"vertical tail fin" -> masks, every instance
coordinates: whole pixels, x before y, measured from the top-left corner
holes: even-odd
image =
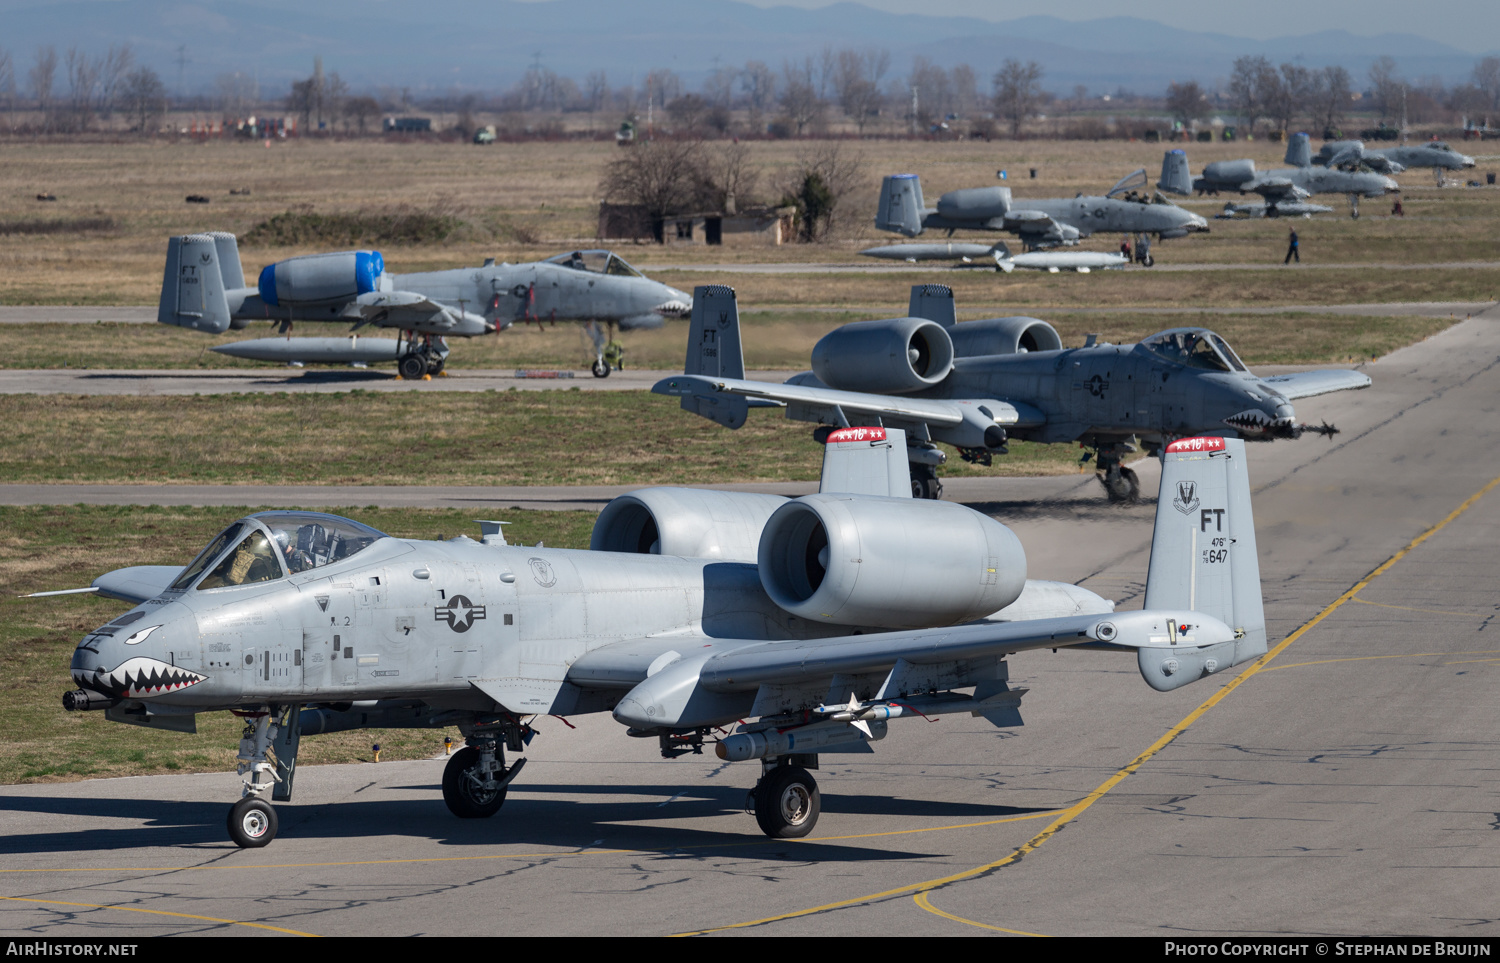
[[[745,372],[735,289],[721,285],[706,285],[695,287],[684,374],[743,381]],[[743,396],[718,392],[711,394],[687,394],[680,397],[681,408],[733,429],[743,426],[748,414],[748,402]]]
[[[170,237],[158,314],[158,322],[213,333],[222,333],[229,328],[231,319],[215,238],[206,234]]]
[[[1289,140],[1284,162],[1295,167],[1306,167],[1312,165],[1312,155],[1308,133],[1303,132],[1292,134]]]
[[[1161,189],[1178,195],[1192,195],[1192,178],[1188,160],[1184,151],[1179,148],[1164,153],[1161,174],[1157,186]]]
[[[1166,449],[1144,603],[1146,609],[1191,610],[1215,617],[1235,630],[1236,640],[1200,648],[1179,644],[1138,649],[1139,666],[1147,682],[1161,691],[1171,690],[1225,667],[1249,661],[1268,651],[1244,441],[1214,437],[1197,437],[1175,441]]]
[[[826,438],[819,492],[825,492],[912,498],[912,488],[904,430],[876,427],[853,427],[831,431]]]
[[[913,174],[887,175],[883,180],[882,190],[875,225],[878,230],[894,232],[909,237],[915,237],[923,232],[924,205],[919,178]]]
[[[214,239],[217,256],[224,288],[228,290],[247,287],[238,249],[236,236],[230,232],[214,231],[205,233]]]
[[[908,316],[932,321],[950,329],[956,324],[956,309],[952,288],[945,285],[937,284],[919,284],[911,287]]]

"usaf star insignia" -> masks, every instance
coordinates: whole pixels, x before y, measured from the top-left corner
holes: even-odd
[[[435,621],[446,622],[453,631],[459,633],[467,632],[475,621],[486,619],[486,606],[473,606],[464,595],[453,595],[446,606],[434,606]]]

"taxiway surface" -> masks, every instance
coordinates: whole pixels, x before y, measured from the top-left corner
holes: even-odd
[[[1500,880],[1500,718],[1496,546],[1500,531],[1500,321],[1483,315],[1382,360],[1373,389],[1300,402],[1299,413],[1338,423],[1344,434],[1249,448],[1272,656],[1166,695],[1148,689],[1128,655],[1036,651],[1012,658],[1012,679],[1029,688],[1020,730],[952,716],[894,726],[874,754],[822,757],[823,819],[807,841],[767,841],[740,808],[757,771],[702,755],[660,761],[653,741],[629,739],[609,718],[541,719],[527,769],[493,820],[459,821],[440,802],[441,761],[302,769],[295,803],[281,806],[281,835],[267,850],[239,851],[224,838],[224,813],[239,791],[233,774],[150,777],[0,788],[0,933],[114,939],[157,933],[407,935],[750,933],[773,935],[1139,934],[1143,935],[1394,934],[1500,937],[1493,895]],[[1056,493],[1022,486],[984,506],[1014,527],[1028,551],[1032,576],[1079,582],[1129,607],[1139,607],[1154,503],[1119,510],[1065,478]]]

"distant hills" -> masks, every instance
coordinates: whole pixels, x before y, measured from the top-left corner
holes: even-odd
[[[10,0],[1,16],[0,45],[12,52],[18,84],[24,88],[35,48],[42,44],[100,52],[112,43],[129,42],[140,60],[156,68],[170,89],[177,89],[179,46],[189,60],[180,70],[187,92],[209,90],[220,72],[254,73],[268,96],[310,72],[315,54],[357,89],[391,85],[428,93],[455,89],[489,93],[512,85],[533,62],[580,82],[592,71],[604,70],[612,87],[641,81],[652,68],[671,68],[693,90],[718,64],[736,66],[757,59],[779,71],[783,60],[818,53],[824,46],[885,48],[892,52],[892,75],[906,74],[913,56],[924,56],[945,67],[966,61],[985,79],[1008,57],[1035,60],[1045,68],[1044,87],[1064,94],[1081,84],[1097,95],[1123,87],[1144,94],[1159,94],[1171,80],[1211,83],[1228,76],[1234,58],[1249,54],[1319,66],[1340,63],[1362,84],[1371,61],[1392,55],[1407,78],[1438,76],[1447,84],[1467,80],[1477,55],[1410,34],[1362,36],[1339,30],[1261,40],[1190,31],[1128,16],[1073,22],[1035,15],[999,23],[972,18],[890,14],[850,2],[810,10],[788,7],[761,8],[731,0],[554,0],[534,4],[503,0],[322,0],[313,4],[291,0]]]

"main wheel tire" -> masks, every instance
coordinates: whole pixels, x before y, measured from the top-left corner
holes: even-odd
[[[279,821],[274,806],[257,797],[249,796],[242,799],[231,807],[227,820],[227,828],[232,841],[242,848],[262,848],[275,838],[279,827]]]
[[[1121,476],[1128,489],[1126,499],[1127,502],[1133,503],[1137,501],[1140,493],[1140,484],[1138,476],[1132,469],[1125,467],[1121,467]]]
[[[442,790],[445,803],[452,813],[459,818],[487,818],[493,816],[503,805],[507,793],[505,789],[495,790],[486,790],[478,784],[477,773],[470,774],[479,765],[481,757],[479,750],[471,746],[466,746],[453,754],[445,769],[442,781]]]
[[[800,838],[807,835],[816,824],[821,808],[820,794],[816,783],[810,773],[798,766],[781,766],[766,775],[754,793],[755,815],[758,825],[766,835],[775,838]]]
[[[1127,504],[1134,501],[1130,482],[1125,473],[1131,470],[1122,468],[1115,473],[1105,471],[1097,476],[1105,489],[1110,502],[1116,504]],[[1135,490],[1138,492],[1138,482]]]
[[[609,365],[600,359],[596,359],[591,366],[591,372],[597,378],[605,378],[609,376],[611,370]]]
[[[403,379],[410,380],[420,380],[423,375],[427,373],[427,361],[421,354],[409,353],[401,357],[398,361],[398,372]]]
[[[427,373],[435,376],[441,373],[445,367],[445,358],[434,355],[427,365]]]

